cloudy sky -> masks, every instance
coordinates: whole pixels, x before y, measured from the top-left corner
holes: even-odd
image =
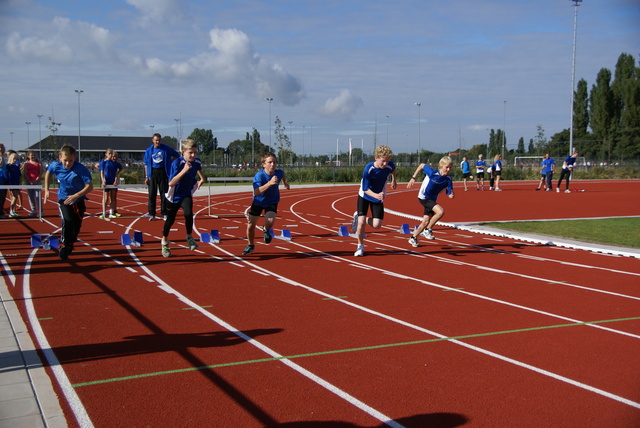
[[[0,141],[18,150],[48,134],[48,116],[61,124],[58,134],[78,134],[78,102],[80,98],[81,135],[146,136],[154,132],[186,138],[194,128],[211,129],[222,147],[256,128],[267,143],[276,115],[286,125],[296,153],[334,154],[337,141],[345,152],[351,137],[354,146],[372,150],[375,135],[379,144],[389,144],[396,153],[414,151],[419,147],[435,151],[447,151],[488,141],[489,129],[506,128],[508,148],[514,148],[521,136],[528,144],[540,123],[548,136],[569,127],[574,10],[571,0],[397,0],[304,0],[225,0],[0,0]],[[640,53],[640,3],[636,0],[585,0],[578,9],[576,79],[585,78],[590,88],[602,66],[613,70],[620,53]]]

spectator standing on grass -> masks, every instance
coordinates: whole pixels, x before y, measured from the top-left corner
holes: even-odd
[[[444,156],[439,162],[438,170],[433,169],[429,165],[423,164],[419,165],[407,185],[408,189],[412,187],[416,180],[417,174],[422,171],[425,175],[418,196],[418,200],[423,207],[423,217],[421,223],[409,239],[409,243],[414,247],[418,247],[418,237],[421,233],[425,238],[432,240],[435,239],[432,232],[433,227],[444,214],[444,209],[441,205],[437,204],[437,198],[440,192],[445,190],[450,199],[454,198],[452,179],[450,173],[453,166],[452,159],[448,156]]]
[[[565,193],[571,193],[569,187],[571,175],[575,164],[576,158],[579,156],[577,151],[571,155],[566,157],[563,163],[562,168],[561,174],[557,184],[556,191],[560,193],[560,187],[563,179],[566,179],[566,184]]]
[[[476,182],[477,186],[476,189],[477,191],[481,190],[484,191],[484,182],[486,163],[483,159],[483,155],[479,153],[478,159],[475,163],[476,169]]]
[[[541,163],[542,164],[541,173],[541,178],[538,186],[535,191],[539,191],[544,184],[545,191],[552,191],[552,182],[555,162],[553,158],[547,153]]]
[[[463,156],[461,164],[462,174],[464,186],[464,190],[468,192],[467,181],[469,179],[473,180],[473,176],[471,174],[470,166],[468,161],[467,160],[466,156]]]
[[[193,251],[199,247],[192,236],[193,228],[193,201],[192,197],[195,191],[199,189],[204,181],[204,177],[202,173],[202,165],[200,159],[196,157],[198,147],[194,140],[186,139],[181,144],[182,156],[172,162],[168,185],[168,190],[165,196],[168,201],[167,214],[163,228],[161,244],[163,257],[171,257],[171,252],[169,246],[168,236],[176,218],[177,213],[181,207],[185,218],[186,235],[186,240],[190,250]]]
[[[156,195],[160,192],[161,206],[161,215],[166,219],[168,202],[164,196],[168,189],[168,178],[171,166],[171,158],[179,158],[180,154],[175,150],[161,142],[162,138],[159,133],[154,133],[152,139],[152,145],[146,149],[144,156],[145,178],[144,184],[148,186],[149,195],[148,200],[148,216],[150,221],[155,220],[156,212]]]
[[[76,149],[70,145],[63,145],[60,149],[58,159],[50,164],[45,174],[44,183],[44,198],[43,203],[47,202],[50,194],[49,187],[54,176],[59,184],[57,197],[60,214],[62,218],[62,227],[61,236],[62,246],[59,251],[59,257],[66,261],[74,249],[74,245],[81,230],[83,217],[86,211],[85,199],[89,199],[85,196],[93,190],[91,174],[87,167],[76,161]]]
[[[28,151],[26,156],[27,160],[24,164],[23,170],[25,181],[27,185],[41,185],[42,166],[38,160],[34,151]],[[31,217],[38,217],[38,213],[40,196],[40,189],[27,189],[27,193],[30,206],[30,211],[28,215]]]
[[[283,170],[276,168],[277,164],[277,160],[276,155],[270,152],[262,155],[261,160],[263,169],[254,175],[253,184],[253,201],[247,216],[248,221],[246,234],[248,243],[242,254],[243,255],[250,255],[255,250],[255,230],[258,220],[264,211],[265,221],[262,230],[265,243],[269,244],[273,238],[271,230],[275,223],[278,204],[280,200],[279,184],[282,182],[286,189],[290,189],[290,186],[286,179],[286,175]]]
[[[384,217],[384,200],[386,196],[386,185],[390,175],[391,179],[392,190],[397,188],[395,164],[391,160],[393,154],[390,148],[384,144],[375,148],[374,156],[375,160],[367,164],[364,169],[358,194],[357,206],[357,210],[354,214],[353,222],[351,228],[352,232],[355,233],[358,241],[357,248],[353,256],[364,256],[364,239],[366,224],[378,230],[382,225]],[[371,212],[371,217],[367,217],[370,208]]]

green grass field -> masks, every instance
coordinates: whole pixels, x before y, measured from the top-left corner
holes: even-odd
[[[580,220],[511,222],[507,223],[481,223],[484,225],[496,228],[522,232],[548,235],[567,238],[587,242],[591,242],[612,245],[640,248],[640,218],[623,218]]]

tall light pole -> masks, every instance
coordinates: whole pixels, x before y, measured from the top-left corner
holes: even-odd
[[[43,116],[42,114],[38,114],[37,117],[38,117],[39,127],[39,162],[42,162],[42,145],[41,126],[41,119]]]
[[[14,148],[13,145],[13,137],[14,131],[10,131],[11,139],[11,150],[15,149]],[[0,161],[2,160],[1,158]]]
[[[386,115],[386,143],[387,147],[389,143],[388,136],[389,138],[389,115]]]
[[[302,162],[304,166],[305,148],[305,131],[306,125],[303,125],[302,142]]]
[[[80,98],[81,94],[85,91],[81,90],[74,90],[77,94],[78,98],[78,147],[77,151],[78,155],[78,160],[81,164],[81,122],[80,117],[81,119],[80,112]]]
[[[31,123],[32,122],[28,121],[24,123],[27,125],[27,148],[29,147],[30,143],[30,137],[29,128]],[[13,148],[13,143],[12,145],[12,150]]]
[[[290,145],[290,162],[293,166],[292,158],[293,149],[292,151],[293,144],[292,143],[293,130],[292,125],[293,121],[289,121],[290,129],[290,131],[291,135],[289,139]]]
[[[174,120],[176,123],[176,134],[177,146],[177,150],[180,150],[180,140],[181,138],[179,129],[179,125],[180,119],[174,119]]]
[[[269,142],[270,150],[272,150],[271,145],[271,104],[274,98],[268,97],[264,99],[269,102]]]
[[[506,100],[502,103],[504,103],[503,110],[503,123],[502,144],[502,155],[503,161],[505,157],[506,139],[506,106],[507,102]]]
[[[421,102],[416,102],[415,104],[418,108],[418,113],[419,118],[418,123],[419,130],[418,147],[418,164],[420,164],[421,144]]]
[[[154,132],[154,129],[155,125],[150,125],[150,127],[153,135]]]
[[[573,127],[574,117],[574,99],[575,77],[575,69],[576,47],[577,28],[578,6],[584,0],[570,0],[574,2],[574,25],[573,44],[572,67],[572,84],[571,91],[570,114],[570,150],[569,154],[572,154],[574,152],[573,143],[573,133],[574,125]]]

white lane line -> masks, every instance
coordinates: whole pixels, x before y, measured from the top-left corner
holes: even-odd
[[[246,335],[241,331],[232,326],[195,303],[163,281],[149,269],[130,251],[131,256],[139,266],[160,284],[159,288],[170,294],[174,295],[183,303],[202,314],[206,317],[282,363],[338,396],[381,422],[394,428],[403,428],[403,426],[387,416],[344,391],[314,374],[291,360],[285,358],[280,354],[253,338]],[[214,244],[210,244],[228,255],[241,261],[252,268],[266,272],[271,276],[271,273],[260,267],[247,262]],[[279,275],[274,275],[278,280],[294,285],[299,285],[296,282]]]
[[[30,268],[34,257],[38,249],[37,248],[32,251],[25,265],[25,271],[23,279],[23,296],[29,322],[40,349],[44,355],[58,383],[67,402],[68,403],[79,426],[83,428],[92,428],[93,424],[81,401],[75,391],[62,366],[51,348],[37,316],[31,295],[30,286]]]

